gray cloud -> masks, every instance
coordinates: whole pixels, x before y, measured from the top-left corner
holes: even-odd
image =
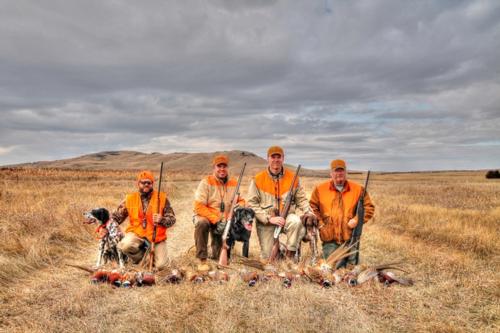
[[[400,170],[437,169],[470,169],[499,167],[500,129],[500,4],[496,1],[332,1],[201,1],[60,1],[18,1],[1,4],[0,16],[0,164],[56,159],[105,150],[136,149],[149,152],[208,151],[227,149],[244,149],[263,155],[270,144],[281,144],[287,149],[287,161],[311,167],[326,167],[331,158],[344,157],[355,169]]]

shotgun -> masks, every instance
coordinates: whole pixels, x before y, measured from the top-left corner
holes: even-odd
[[[281,217],[286,220],[288,214],[295,196],[294,186],[301,168],[301,165],[298,165],[292,182],[285,201],[283,211],[279,212],[280,207],[278,205],[278,212]],[[274,233],[274,241],[273,245],[269,259],[269,262],[273,262],[277,259],[279,251],[279,236],[281,232],[282,228],[281,226],[276,226]],[[298,190],[298,185],[297,188]]]
[[[153,228],[152,242],[150,252],[150,256],[149,269],[152,273],[155,253],[154,255],[155,248],[155,244],[157,231],[157,225],[155,222]],[[160,198],[161,184],[162,180],[163,168],[163,162],[161,162],[160,173],[158,185],[157,196],[157,214],[160,214],[160,205],[161,207]]]
[[[229,232],[232,222],[234,209],[238,201],[239,195],[239,190],[243,176],[246,166],[246,162],[245,162],[240,173],[237,184],[232,198],[228,217],[226,226],[222,235],[222,245],[218,264],[223,266],[227,266],[228,258],[228,249],[227,240]]]
[[[356,243],[355,249],[356,251],[355,264],[358,265],[359,261],[359,257],[360,239],[362,232],[364,221],[365,212],[364,205],[364,199],[366,192],[369,180],[370,175],[370,171],[368,171],[363,190],[361,195],[358,201],[356,209],[356,215],[358,219],[358,223],[353,231],[350,239],[348,244],[351,246]]]

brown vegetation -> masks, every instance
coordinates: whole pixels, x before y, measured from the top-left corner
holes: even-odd
[[[133,289],[113,289],[105,285],[90,285],[87,274],[64,265],[71,262],[90,266],[95,258],[97,244],[91,227],[82,225],[81,213],[99,205],[113,210],[126,193],[134,189],[134,173],[127,171],[91,171],[23,169],[4,169],[0,174],[0,331],[174,331],[213,331],[224,332],[247,331],[315,331],[326,332],[429,331],[450,332],[469,331],[494,332],[499,330],[500,298],[499,253],[500,183],[487,181],[481,172],[399,174],[373,175],[370,192],[377,207],[376,219],[366,226],[362,242],[362,262],[369,264],[404,261],[416,283],[411,287],[394,286],[384,287],[379,284],[369,284],[354,289],[339,285],[326,290],[312,284],[294,285],[288,290],[273,281],[250,288],[242,280],[234,279],[223,285],[213,284],[192,285],[188,283]],[[179,173],[167,173],[166,186],[179,221],[170,234],[168,245],[171,256],[178,262],[195,263],[188,251],[193,245],[191,215],[192,195],[200,177]],[[322,179],[303,178],[308,193]],[[250,253],[255,257],[258,252],[257,235],[252,235]],[[248,176],[243,185],[244,194],[248,185]],[[362,182],[361,176],[354,175],[355,179]]]

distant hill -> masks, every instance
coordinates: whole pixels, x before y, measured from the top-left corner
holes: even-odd
[[[211,162],[214,156],[218,154],[225,154],[229,157],[230,163],[230,172],[234,175],[239,171],[245,162],[247,163],[246,174],[251,175],[266,167],[267,161],[263,158],[251,152],[236,150],[231,151],[220,151],[208,153],[183,153],[179,152],[167,154],[156,153],[145,153],[133,151],[107,151],[85,155],[73,158],[51,161],[43,161],[13,165],[7,167],[74,169],[91,170],[134,170],[149,169],[154,171],[158,169],[162,160],[164,163],[164,169],[168,171],[183,172],[191,174],[205,174],[211,172]],[[328,170],[322,170],[302,169],[301,174],[303,176],[328,177]],[[287,166],[293,168],[296,166]]]

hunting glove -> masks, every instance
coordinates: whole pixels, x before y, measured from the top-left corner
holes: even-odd
[[[216,228],[215,226],[214,234],[218,235],[222,235],[225,229],[227,222],[220,221],[216,223]]]

